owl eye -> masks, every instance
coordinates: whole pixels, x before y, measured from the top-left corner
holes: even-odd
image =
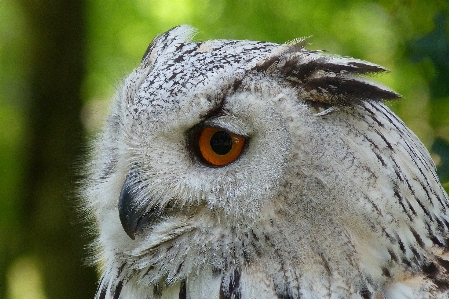
[[[204,127],[199,136],[198,144],[200,152],[205,161],[214,166],[223,166],[236,160],[241,153],[246,140],[245,138],[222,129],[210,127]]]

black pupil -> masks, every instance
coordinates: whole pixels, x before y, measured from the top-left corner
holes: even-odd
[[[216,154],[220,155],[224,155],[228,153],[232,148],[232,139],[229,133],[228,133],[224,131],[219,131],[215,133],[211,136],[210,143],[211,148]]]

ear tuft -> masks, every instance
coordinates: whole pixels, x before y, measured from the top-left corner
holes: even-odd
[[[142,63],[147,66],[152,63],[154,57],[156,57],[159,55],[159,51],[172,50],[176,49],[171,46],[191,41],[197,32],[197,29],[189,25],[180,25],[173,28],[162,34],[155,37],[150,44],[144,54],[142,59]]]
[[[299,39],[287,44],[282,45],[275,50],[271,55],[257,63],[254,70],[258,72],[263,72],[268,75],[283,77],[288,83],[297,87],[300,95],[304,100],[308,100],[322,102],[329,104],[349,104],[352,102],[363,100],[373,100],[377,101],[401,98],[401,96],[387,87],[373,81],[368,80],[360,76],[361,75],[385,72],[389,70],[377,65],[369,62],[348,57],[334,56],[325,54],[321,51],[310,51],[305,49],[305,39]]]

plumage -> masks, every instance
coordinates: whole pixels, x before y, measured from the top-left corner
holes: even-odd
[[[434,164],[424,145],[382,101],[401,97],[389,88],[367,79],[365,75],[387,71],[382,67],[365,61],[307,50],[303,39],[281,45],[265,42],[222,40],[190,42],[195,30],[183,24],[155,38],[146,51],[140,65],[126,79],[118,91],[103,131],[95,141],[83,189],[85,208],[98,230],[98,255],[103,275],[95,298],[281,299],[360,298],[364,299],[443,298],[449,297],[448,214],[448,198],[437,177]],[[219,129],[205,135],[205,128]],[[214,164],[217,158],[225,164]]]

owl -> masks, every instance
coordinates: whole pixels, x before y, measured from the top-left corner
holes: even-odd
[[[401,97],[389,88],[369,80],[366,75],[384,72],[385,68],[369,62],[305,49],[305,39],[298,39],[285,44],[255,41],[227,40],[191,41],[196,29],[183,24],[156,37],[148,47],[139,66],[125,79],[117,94],[104,128],[94,143],[82,192],[85,212],[90,216],[98,234],[95,255],[103,274],[95,298],[192,299],[315,299],[329,298],[362,299],[448,298],[449,294],[449,205],[448,197],[437,177],[434,164],[424,145],[382,101]]]

